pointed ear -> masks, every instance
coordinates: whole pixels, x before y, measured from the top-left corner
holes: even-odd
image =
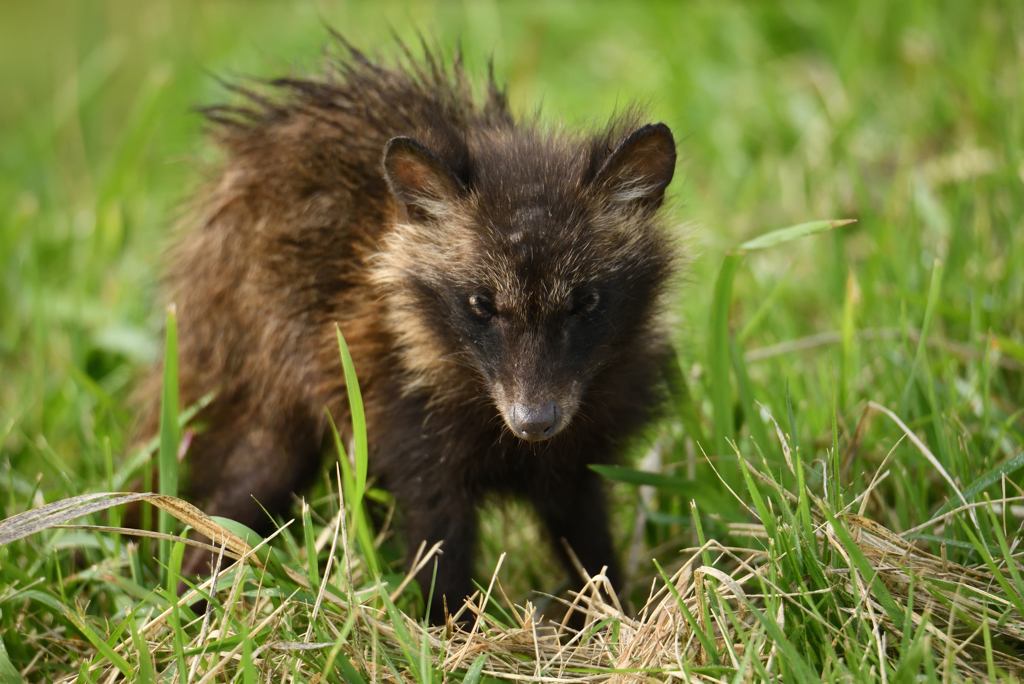
[[[670,130],[664,123],[645,125],[634,131],[623,140],[602,166],[595,177],[594,184],[605,191],[612,202],[630,204],[638,203],[656,209],[663,201],[665,189],[673,178],[676,158],[674,139]]]
[[[400,205],[414,221],[426,218],[440,218],[448,212],[447,208],[465,189],[463,185],[437,156],[421,143],[410,137],[394,137],[385,146],[383,163],[385,179]]]

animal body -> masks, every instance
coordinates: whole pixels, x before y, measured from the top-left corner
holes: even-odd
[[[340,427],[348,424],[348,405],[335,331],[340,325],[354,360],[365,406],[372,476],[397,498],[410,555],[423,543],[443,542],[428,619],[437,624],[474,590],[471,579],[478,505],[490,496],[511,495],[532,502],[566,570],[576,577],[565,543],[588,572],[620,580],[601,481],[587,465],[612,461],[658,406],[658,377],[666,346],[655,315],[675,258],[658,214],[677,159],[672,134],[664,124],[645,125],[628,112],[598,131],[567,131],[514,117],[492,77],[481,103],[475,102],[459,59],[449,65],[430,53],[386,68],[348,47],[322,77],[276,79],[258,93],[243,90],[244,104],[206,111],[225,157],[218,175],[200,195],[193,220],[172,252],[166,287],[179,315],[181,397],[186,404],[215,391],[188,452],[189,496],[211,514],[232,518],[266,533],[271,524],[264,510],[280,514],[319,470],[329,412]],[[203,572],[210,557],[190,549],[184,571]],[[418,577],[426,595],[435,571],[431,566]]]

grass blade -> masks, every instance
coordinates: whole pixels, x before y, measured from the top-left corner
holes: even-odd
[[[313,528],[312,519],[308,503],[303,499],[301,513],[307,559],[307,577],[311,587],[318,587],[320,584],[318,561],[316,549],[316,540]]]
[[[350,408],[355,449],[354,457],[355,461],[355,499],[353,503],[356,510],[360,509],[367,478],[368,448],[364,408],[358,381],[352,358],[340,329],[336,325],[336,331],[343,367]]]
[[[733,394],[730,375],[729,311],[734,277],[744,257],[743,251],[726,254],[716,282],[709,327],[710,332],[708,354],[714,422],[714,447],[716,456],[727,453],[727,443],[735,439],[733,408]]]
[[[22,684],[23,680],[20,674],[11,661],[9,657],[2,639],[0,639],[0,680],[6,684]]]
[[[142,637],[137,624],[135,615],[135,611],[129,611],[125,619],[128,621],[132,638],[139,660],[136,683],[144,684],[148,684],[155,681],[155,670],[148,644]],[[115,653],[108,644],[107,648],[110,654]],[[111,656],[105,653],[109,659]],[[128,676],[128,672],[124,672]]]
[[[948,499],[946,503],[936,511],[932,518],[936,519],[957,506],[963,505],[963,501],[972,502],[974,497],[992,485],[1024,466],[1024,450],[1013,457],[986,472],[970,483],[962,492],[963,500]]]
[[[708,445],[701,423],[699,408],[692,395],[678,355],[674,355],[668,365],[666,376],[670,393],[674,401],[676,410],[689,436],[699,445]]]
[[[915,354],[901,400],[901,413],[906,415],[911,392],[918,375],[918,370],[924,356],[928,335],[941,292],[943,264],[940,260],[936,259],[934,263],[924,317],[921,327],[920,336]]]
[[[620,466],[591,464],[588,468],[611,480],[636,485],[649,485],[664,491],[670,491],[686,498],[692,498],[700,492],[704,485],[682,477],[678,477]]]
[[[363,508],[360,502],[358,510],[355,505],[356,498],[355,494],[356,488],[353,468],[348,458],[333,418],[328,413],[328,418],[342,471],[342,487],[345,505],[349,507],[349,534],[354,537],[362,550],[363,556],[373,576],[379,575],[379,566],[373,544],[373,536],[370,531],[366,516],[356,513]]]
[[[742,352],[735,336],[731,335],[729,341],[733,367],[736,377],[742,407],[751,438],[763,449],[770,449],[769,437],[754,397],[753,386],[748,375]]]
[[[856,337],[857,315],[861,300],[860,286],[852,269],[847,278],[842,312],[841,335],[841,369],[838,403],[844,406],[852,389],[855,371]]]
[[[749,251],[764,249],[782,244],[807,236],[825,232],[854,223],[856,219],[843,219],[841,220],[822,220],[809,222],[775,230],[741,244],[739,249]]]
[[[179,437],[178,414],[179,407],[177,323],[176,308],[172,305],[167,309],[166,326],[166,338],[159,432],[160,436],[158,482],[159,493],[176,497],[178,492],[178,457]],[[166,539],[159,541],[159,557],[163,570],[165,583],[167,579],[167,569],[170,563],[171,543]],[[174,534],[175,519],[162,509],[158,515],[160,533],[168,535]]]
[[[488,654],[482,654],[484,655],[478,656],[467,671],[463,680],[463,684],[480,684],[482,677],[482,672],[488,658]]]
[[[689,609],[672,581],[655,559],[652,560],[663,581],[679,607],[694,636],[698,639],[707,656],[715,666],[720,665],[720,660],[716,649],[713,635],[707,634]],[[705,616],[705,623],[704,627],[710,630],[710,622]]]
[[[832,527],[832,533],[848,555],[865,582],[867,591],[876,599],[892,622],[904,629],[913,627],[904,623],[905,611],[901,609],[893,598],[880,575],[872,566],[860,548],[853,540],[843,518],[836,518],[827,511],[823,511]]]

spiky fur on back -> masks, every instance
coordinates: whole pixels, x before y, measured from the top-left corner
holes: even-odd
[[[272,512],[280,512],[318,470],[328,410],[340,426],[347,424],[347,400],[334,334],[340,325],[354,358],[366,409],[372,472],[400,503],[410,544],[445,540],[431,620],[442,619],[441,594],[450,604],[469,593],[476,506],[493,492],[531,499],[556,542],[555,551],[570,568],[559,538],[566,539],[590,573],[606,565],[617,579],[601,486],[586,464],[611,461],[656,407],[656,375],[666,346],[656,324],[657,304],[674,260],[656,213],[672,168],[644,169],[646,150],[625,150],[639,117],[630,111],[595,133],[567,133],[516,120],[492,77],[482,102],[476,105],[459,58],[449,68],[428,50],[420,61],[406,53],[398,68],[382,67],[349,47],[320,78],[276,80],[258,91],[238,88],[245,104],[206,110],[225,158],[218,180],[200,197],[196,216],[172,254],[166,289],[179,310],[181,397],[186,405],[215,390],[216,397],[200,416],[207,429],[194,438],[189,455],[190,495],[210,511],[265,530],[268,522],[254,499]],[[509,406],[542,395],[563,402],[568,424],[548,442],[524,442],[507,427]],[[417,199],[404,203],[400,178],[381,164],[390,139],[413,139],[410,163],[440,164]],[[463,309],[478,291],[492,299],[496,318],[490,323]],[[659,129],[653,135],[663,157],[672,137]],[[199,571],[207,558],[193,553],[185,570]],[[430,181],[452,186],[433,197]]]

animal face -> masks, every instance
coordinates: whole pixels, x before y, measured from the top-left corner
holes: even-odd
[[[610,151],[550,142],[539,135],[493,136],[470,143],[462,178],[435,152],[411,137],[391,140],[384,155],[385,176],[395,199],[394,229],[385,237],[374,275],[412,387],[430,392],[451,392],[453,387],[481,389],[514,435],[530,442],[548,440],[566,429],[586,401],[591,380],[627,351],[634,336],[645,334],[670,265],[671,253],[653,219],[674,169],[675,151],[671,133],[661,124],[636,130]]]

